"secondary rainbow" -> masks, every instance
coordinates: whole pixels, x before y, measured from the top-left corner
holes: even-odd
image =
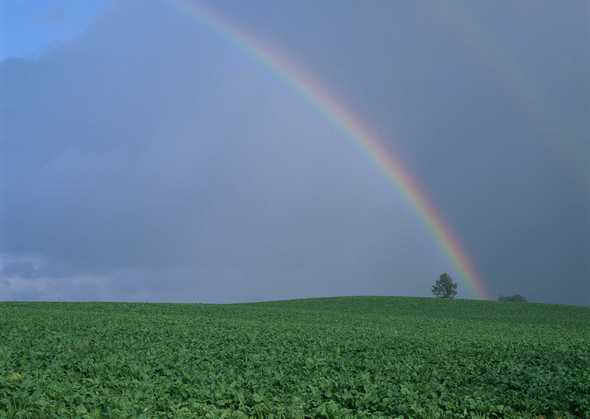
[[[433,205],[424,189],[396,155],[390,144],[382,140],[376,133],[369,129],[368,124],[346,107],[343,101],[339,100],[310,75],[293,65],[283,56],[264,43],[202,3],[195,3],[189,0],[177,0],[177,4],[185,11],[198,20],[201,24],[222,35],[235,45],[265,66],[292,88],[299,92],[307,101],[339,130],[349,142],[364,154],[392,184],[399,188],[407,199],[417,211],[461,278],[463,282],[475,296],[486,299],[490,297],[481,274],[477,270],[458,239],[449,226]]]

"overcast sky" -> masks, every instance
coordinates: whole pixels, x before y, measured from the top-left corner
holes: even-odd
[[[8,1],[0,9],[0,299],[178,301],[227,302],[334,295],[430,295],[430,286],[442,271],[458,276],[460,297],[474,297],[411,204],[329,121],[277,75],[231,41],[186,13],[174,2],[43,1]],[[305,0],[288,2],[223,0],[209,3],[216,11],[315,76],[329,90],[337,93],[357,115],[378,129],[428,191],[432,201],[454,230],[493,295],[520,293],[535,301],[590,305],[590,7],[588,1],[452,2]]]

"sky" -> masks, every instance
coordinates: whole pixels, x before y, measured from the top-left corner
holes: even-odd
[[[448,272],[459,282],[459,298],[480,298],[458,271],[413,204],[333,123],[283,77],[224,34],[187,11],[185,0],[143,2],[6,0],[0,10],[0,300],[82,300],[208,302],[218,303],[342,295],[430,295],[431,286],[441,272]],[[194,2],[196,11],[205,6],[310,75],[376,131],[422,186],[483,278],[490,297],[519,293],[536,302],[590,305],[590,4],[586,1],[483,2],[310,0],[287,2],[221,0]]]

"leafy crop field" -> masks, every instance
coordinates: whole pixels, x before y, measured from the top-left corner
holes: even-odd
[[[349,297],[232,305],[89,303],[0,303],[0,417],[51,417],[290,417],[590,417],[590,309],[570,306],[382,297]]]

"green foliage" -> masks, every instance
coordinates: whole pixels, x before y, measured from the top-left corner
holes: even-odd
[[[435,297],[452,299],[456,296],[457,292],[457,285],[452,279],[448,273],[443,273],[435,283],[432,287],[432,292]]]
[[[238,305],[73,303],[0,303],[0,418],[149,418],[342,417],[483,418],[518,417],[590,417],[590,308],[533,304],[503,304],[485,301],[373,297],[302,300]]]
[[[519,294],[513,294],[515,295],[507,296],[500,296],[498,299],[498,301],[505,302],[527,302],[527,299],[523,296]]]

